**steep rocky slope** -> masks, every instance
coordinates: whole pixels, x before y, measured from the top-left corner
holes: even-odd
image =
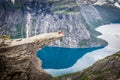
[[[120,80],[120,52],[118,52],[114,54],[103,59],[98,61],[95,63],[90,67],[80,72],[78,72],[71,74],[66,75],[58,77],[59,78],[53,78],[50,80]]]
[[[23,40],[16,41],[18,42],[13,45],[11,44],[10,46],[0,47],[0,80],[46,80],[52,77],[51,76],[51,75],[46,72],[40,67],[42,63],[37,57],[36,55],[36,51],[45,46],[51,43],[52,42],[57,40],[63,36],[62,34],[54,33],[50,33],[40,36],[38,34],[38,38],[36,35],[35,38],[27,38],[28,42],[27,42],[23,44],[21,43],[22,41]],[[16,40],[12,40],[14,44],[14,42]],[[18,45],[14,45],[16,44],[18,43]],[[32,42],[29,41],[31,40]],[[19,44],[20,42],[21,44]]]
[[[99,6],[99,8],[94,5],[95,2],[91,0],[46,0],[1,0],[0,3],[0,32],[1,36],[3,34],[9,35],[13,38],[19,38],[23,37],[32,36],[41,33],[55,31],[59,31],[57,30],[63,31],[66,36],[63,39],[63,40],[56,42],[53,44],[54,46],[73,47],[89,47],[102,46],[106,45],[105,41],[96,38],[96,36],[100,34],[93,29],[97,27],[97,26],[102,25],[107,23],[120,22],[120,16],[119,18],[120,9],[114,6],[106,4],[106,5]],[[108,13],[108,9],[104,8],[106,7],[110,8]],[[106,15],[105,17],[101,15]],[[114,20],[109,20],[109,19],[113,19]],[[114,14],[118,14],[118,15],[114,15]],[[104,12],[104,13],[101,12],[105,11]],[[111,6],[113,7],[108,7]],[[25,35],[28,34],[27,36]]]

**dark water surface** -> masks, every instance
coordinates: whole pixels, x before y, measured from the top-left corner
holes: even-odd
[[[70,67],[75,64],[77,60],[87,53],[98,49],[104,48],[105,47],[100,47],[86,48],[69,48],[55,47],[47,47],[49,46],[45,47],[41,50],[39,51],[38,52],[37,56],[41,59],[43,63],[42,62],[42,67],[45,69],[61,69]]]

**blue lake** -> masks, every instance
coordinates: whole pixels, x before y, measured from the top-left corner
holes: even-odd
[[[70,67],[75,64],[77,60],[87,53],[98,49],[104,48],[105,47],[100,47],[86,48],[69,48],[55,47],[50,47],[46,46],[48,47],[44,47],[42,50],[38,51],[37,56],[41,59],[43,63],[42,62],[42,67],[45,69],[61,69]]]

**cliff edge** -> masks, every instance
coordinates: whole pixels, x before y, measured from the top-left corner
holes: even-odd
[[[42,62],[36,57],[36,51],[45,46],[56,40],[57,40],[62,37],[63,37],[63,34],[58,32],[54,32],[56,33],[47,33],[35,36],[29,38],[21,39],[16,39],[10,40],[11,42],[9,45],[1,47],[0,50],[0,80],[46,80],[50,78],[52,76],[47,73],[40,67]]]

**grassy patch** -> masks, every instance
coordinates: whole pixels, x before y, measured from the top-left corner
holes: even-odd
[[[77,72],[73,73],[67,74],[60,76],[58,76],[57,79],[60,79],[64,77],[65,78],[72,76],[75,76],[80,74],[80,72]]]
[[[86,75],[83,76],[77,80],[89,80],[88,76]]]
[[[87,45],[87,42],[90,40],[86,39],[79,42],[80,47],[81,46]]]
[[[73,1],[66,1],[62,0],[64,1],[59,2],[61,1],[55,3],[54,5],[55,6],[51,8],[51,11],[56,14],[56,13],[59,14],[75,14],[79,13],[79,8],[78,4],[77,4]]]
[[[15,0],[15,2],[14,7],[18,9],[18,8],[22,8],[22,1],[20,0]]]
[[[98,75],[102,73],[101,71],[93,71],[92,74],[94,75]]]
[[[117,56],[120,57],[120,52],[119,52],[115,54],[113,54],[113,56]]]
[[[58,80],[56,77],[52,77],[50,80]]]

